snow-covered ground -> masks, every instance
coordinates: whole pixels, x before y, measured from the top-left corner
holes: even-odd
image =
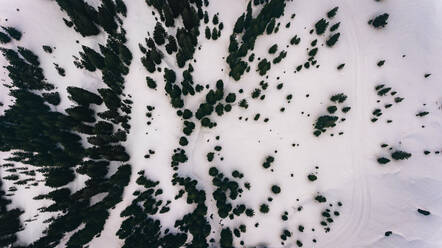
[[[224,29],[219,40],[205,40],[203,31],[199,38],[201,49],[196,51],[193,76],[195,82],[212,85],[219,79],[223,79],[227,91],[236,93],[242,88],[245,93],[236,95],[239,100],[246,98],[250,105],[248,109],[234,107],[232,111],[214,119],[218,125],[212,129],[197,127],[187,146],[189,159],[180,171],[197,179],[208,194],[207,203],[210,213],[217,212],[211,193],[214,189],[207,172],[210,166],[205,155],[218,144],[223,149],[215,155],[215,164],[226,175],[237,169],[245,175],[241,182],[251,182],[251,191],[245,191],[235,203],[243,203],[255,209],[255,218],[242,217],[222,221],[227,226],[247,225],[247,231],[240,239],[255,246],[265,241],[270,247],[281,247],[280,235],[283,229],[293,230],[295,238],[285,243],[287,247],[295,246],[296,239],[306,240],[305,247],[313,247],[310,242],[314,237],[319,241],[314,247],[394,247],[433,248],[442,247],[442,155],[434,152],[442,150],[442,22],[442,2],[438,0],[412,0],[358,1],[347,0],[317,1],[300,0],[288,2],[278,34],[259,36],[255,46],[256,57],[268,56],[268,48],[275,43],[288,52],[284,61],[272,67],[267,80],[256,73],[257,60],[251,63],[251,72],[244,75],[238,82],[228,77],[227,51],[230,33],[236,20],[246,9],[248,1],[225,0],[209,2],[209,16],[219,12]],[[144,0],[127,0],[128,13],[123,26],[127,30],[128,46],[134,56],[125,85],[125,93],[132,96],[131,132],[126,143],[133,175],[120,203],[113,209],[101,235],[90,243],[90,247],[120,247],[123,242],[115,235],[121,224],[120,214],[133,200],[132,194],[139,186],[135,184],[136,172],[144,169],[149,177],[160,182],[164,199],[172,199],[171,211],[160,216],[163,227],[173,228],[175,220],[192,210],[182,199],[172,200],[179,190],[171,182],[173,172],[170,163],[172,151],[177,147],[182,128],[181,123],[164,92],[163,75],[158,73],[152,76],[160,84],[156,91],[145,86],[146,70],[139,61],[142,56],[138,46],[156,24]],[[51,0],[0,0],[0,25],[14,26],[23,31],[23,39],[18,43],[39,55],[46,78],[59,88],[63,103],[56,108],[65,109],[70,105],[65,88],[69,86],[83,87],[93,91],[100,83],[100,76],[77,69],[72,62],[83,44],[95,48],[105,37],[83,38],[72,29],[67,29],[62,20],[65,16]],[[332,22],[340,22],[341,39],[332,49],[320,46],[317,58],[320,67],[294,73],[296,66],[308,59],[306,51],[314,37],[308,33],[314,24],[336,5],[340,9]],[[352,107],[345,121],[318,137],[313,136],[313,123],[320,115],[325,114],[331,94],[344,93],[349,97],[344,105]],[[19,186],[11,205],[25,210],[22,220],[31,218],[44,203],[31,198],[48,190],[39,186],[29,190]],[[324,194],[334,206],[340,201],[343,205],[329,232],[325,234],[318,224],[325,206],[317,204],[313,199],[317,192]],[[26,244],[38,239],[45,226],[41,215],[17,235],[21,243]],[[376,161],[378,157],[388,155],[388,149],[380,147],[382,143],[412,153],[411,159],[381,165]],[[378,97],[374,87],[384,83],[405,100],[387,109],[382,107],[394,101],[392,96]],[[383,29],[377,30],[367,24],[368,20],[382,13],[389,13],[388,25]],[[250,98],[250,94],[262,79],[269,83],[264,101]],[[274,155],[273,172],[263,169],[261,164],[267,155]],[[380,107],[384,113],[375,124],[370,121],[372,111]],[[147,126],[146,105],[154,106],[152,125]],[[52,64],[57,63],[66,70],[67,77],[60,77]],[[268,203],[270,212],[264,215],[258,211],[260,203]],[[275,183],[283,189],[279,195],[273,195],[269,189]],[[290,46],[290,40],[296,33],[302,41],[298,46]],[[56,47],[52,55],[44,54],[42,44]],[[167,54],[164,63],[175,69],[179,68]],[[0,92],[1,102],[7,102],[7,89],[2,87]],[[202,94],[190,106],[195,112],[203,98]],[[308,173],[317,173],[318,181],[310,182],[307,178]],[[289,221],[281,222],[281,214],[286,210],[289,214]],[[432,212],[429,216],[418,214],[418,207]],[[149,159],[143,158],[150,148],[156,153]],[[71,185],[74,190],[82,186],[82,182],[78,180]],[[428,115],[421,118],[415,116],[421,111],[429,111]],[[0,80],[8,80],[6,74],[1,70]],[[298,225],[307,227],[303,233],[297,231]],[[376,65],[381,59],[386,61],[382,68]],[[346,66],[339,71],[335,68],[343,62]],[[276,90],[277,83],[284,83],[282,90]],[[290,103],[285,99],[288,94],[294,95]],[[323,36],[318,38],[319,45],[326,42]],[[252,119],[258,112],[261,116],[257,122]],[[6,189],[13,185],[4,179]],[[219,236],[219,230],[214,230],[212,237]],[[303,206],[304,211],[298,212],[298,206]],[[285,28],[286,22],[291,22],[290,28]],[[274,198],[272,202],[266,201],[269,196]],[[0,57],[0,65],[7,63]],[[392,230],[392,236],[383,235]],[[432,151],[424,156],[424,150]],[[1,169],[1,175],[8,175]]]

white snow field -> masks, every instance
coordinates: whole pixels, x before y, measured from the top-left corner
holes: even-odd
[[[225,91],[238,93],[232,110],[222,116],[211,115],[217,126],[212,128],[202,127],[198,121],[186,149],[188,160],[178,169],[181,174],[198,180],[198,187],[205,190],[211,231],[207,239],[218,239],[222,228],[246,225],[248,231],[233,239],[233,247],[298,247],[297,240],[302,240],[303,247],[334,248],[351,248],[364,247],[437,248],[442,246],[442,1],[438,0],[321,0],[315,1],[303,0],[287,1],[284,15],[277,20],[280,24],[278,33],[258,36],[255,46],[255,61],[249,63],[251,70],[236,81],[229,77],[228,52],[229,38],[238,17],[246,12],[248,0],[211,0],[207,8],[210,17],[219,12],[219,20],[225,25],[218,40],[206,40],[202,25],[195,56],[193,81],[214,88],[218,78],[224,81]],[[122,21],[133,57],[125,83],[124,94],[130,95],[133,102],[128,139],[124,144],[131,158],[132,172],[130,183],[124,190],[123,199],[112,209],[101,233],[88,244],[91,248],[122,247],[124,243],[116,234],[124,219],[119,215],[135,198],[132,193],[142,188],[136,182],[138,171],[144,170],[150,179],[159,181],[164,193],[158,198],[172,201],[169,213],[151,216],[160,220],[163,227],[175,231],[174,222],[194,210],[194,205],[187,204],[185,198],[173,200],[180,188],[172,184],[171,156],[182,134],[183,125],[164,90],[163,72],[148,73],[140,61],[143,55],[139,47],[154,29],[156,23],[151,8],[142,0],[126,0],[127,16]],[[90,72],[74,67],[72,56],[77,56],[83,44],[95,49],[107,39],[104,32],[97,36],[83,37],[65,25],[62,19],[68,17],[52,0],[0,0],[0,25],[15,27],[23,32],[23,39],[0,46],[10,48],[18,45],[32,50],[39,57],[46,79],[56,86],[62,100],[55,110],[62,111],[72,105],[65,87],[78,86],[94,92],[102,84],[100,72]],[[49,192],[50,188],[42,183],[35,187],[17,186],[8,208],[22,208],[25,212],[20,218],[25,228],[17,233],[18,245],[26,246],[39,239],[49,224],[43,222],[52,215],[39,212],[38,208],[49,205],[48,201],[32,199],[37,195]],[[220,219],[212,192],[216,190],[208,173],[209,168],[214,165],[227,177],[236,169],[245,175],[238,183],[250,182],[250,190],[245,189],[240,198],[231,201],[234,205],[243,203],[256,211],[253,217],[242,215],[232,219]],[[340,7],[330,24],[339,23],[340,40],[331,49],[325,45],[327,37],[308,33],[335,5]],[[316,118],[326,114],[329,105],[338,106],[337,116],[346,119],[317,137],[313,134]],[[260,58],[274,58],[267,51],[274,44],[278,44],[278,51],[285,50],[288,54],[279,64],[273,64],[266,76],[260,76],[256,69]],[[295,73],[297,66],[307,61],[309,44],[318,38],[317,68],[304,69]],[[410,158],[381,164],[376,160],[398,150],[413,154]],[[161,66],[176,70],[178,82],[184,78],[174,56],[165,53]],[[378,30],[366,22],[383,13],[389,13],[388,25]],[[320,215],[326,208],[339,213],[328,226],[330,230],[326,232],[320,224],[324,217]],[[0,115],[12,103],[6,87],[0,85]],[[252,99],[251,93],[263,79],[268,85],[264,100]],[[186,107],[195,112],[204,100],[205,93],[195,95],[186,102]],[[79,176],[68,185],[74,192],[84,187],[85,176]],[[378,96],[375,87],[382,84],[398,94]],[[347,100],[340,104],[332,104],[329,97],[339,93],[347,94]],[[152,124],[147,126],[146,105],[154,106]],[[151,77],[159,84],[156,90],[146,87],[146,75]],[[214,146],[221,146],[212,163],[207,162],[207,152],[214,152]],[[271,170],[262,168],[266,156],[274,156]],[[66,70],[66,77],[60,77],[52,63],[57,63]],[[50,56],[42,50],[42,44],[57,47]],[[285,228],[293,234],[283,244],[280,236]],[[0,82],[10,81],[6,70],[1,67]],[[383,111],[376,122],[372,122],[373,111],[378,108]],[[327,203],[320,204],[314,199],[319,193],[327,198]],[[290,40],[295,34],[302,39],[299,45],[291,45]],[[13,186],[13,181],[3,180],[3,191]],[[258,211],[264,202],[270,207],[268,214]],[[279,185],[282,193],[272,194],[271,185]],[[246,99],[249,105],[247,109],[238,106],[241,99]],[[148,160],[144,157],[150,148],[156,152]],[[428,216],[420,214],[416,209],[424,209],[432,212]],[[95,204],[107,195],[96,195],[92,200]],[[308,179],[311,172],[318,177],[314,183]],[[99,6],[98,0],[87,0],[93,7]],[[65,247],[69,233],[57,247]],[[289,213],[287,222],[280,219],[285,211]],[[343,106],[352,107],[348,113],[340,112]],[[5,168],[0,168],[1,177],[9,175]],[[1,55],[0,66],[7,66],[7,61]],[[430,112],[425,117],[415,116],[422,111]],[[393,102],[396,96],[404,98],[400,103]],[[10,153],[2,152],[0,158],[5,159]],[[383,66],[376,65],[380,60],[386,60]],[[302,232],[298,231],[299,224],[306,228]],[[278,83],[283,83],[282,89],[277,89]],[[345,62],[343,69],[336,68]],[[286,97],[291,94],[292,98],[289,102]],[[259,120],[253,119],[259,113]]]

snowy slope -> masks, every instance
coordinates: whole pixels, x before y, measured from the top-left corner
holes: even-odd
[[[244,175],[240,183],[249,182],[252,186],[234,203],[243,203],[255,209],[255,217],[240,216],[232,220],[213,217],[211,238],[219,236],[220,230],[212,228],[220,222],[227,226],[247,225],[247,232],[234,242],[235,247],[242,247],[238,240],[244,240],[249,247],[266,243],[270,247],[282,247],[280,235],[283,229],[293,230],[294,237],[285,243],[284,247],[296,247],[296,239],[303,239],[305,247],[402,247],[434,248],[442,247],[442,155],[434,153],[442,150],[442,76],[440,69],[442,62],[442,2],[437,0],[412,1],[408,0],[362,1],[341,0],[325,1],[288,1],[278,34],[259,36],[255,46],[256,57],[268,57],[267,49],[274,44],[287,51],[287,57],[280,63],[272,66],[267,79],[255,72],[258,61],[251,62],[251,71],[236,82],[228,76],[229,67],[225,60],[229,43],[229,36],[238,17],[246,11],[247,1],[226,0],[209,2],[209,15],[218,14],[225,27],[217,41],[204,39],[204,31],[198,38],[200,49],[195,52],[194,81],[213,87],[218,79],[224,80],[226,91],[236,93],[243,88],[232,111],[214,119],[218,125],[211,129],[197,126],[187,145],[189,160],[180,168],[180,172],[195,177],[208,195],[206,202],[210,213],[216,213],[216,203],[210,196],[214,189],[207,172],[210,166],[205,155],[219,144],[223,149],[215,154],[215,164],[226,176],[239,169]],[[173,200],[179,189],[171,183],[173,170],[170,166],[171,156],[181,135],[182,125],[164,92],[163,74],[157,72],[151,76],[160,86],[155,90],[146,87],[147,72],[140,62],[142,55],[137,46],[154,30],[155,20],[144,0],[126,1],[128,13],[123,26],[127,30],[128,46],[134,57],[127,76],[124,93],[132,96],[131,132],[125,145],[130,156],[133,174],[120,203],[112,210],[101,235],[90,242],[89,247],[121,247],[124,242],[115,235],[123,220],[119,215],[134,198],[132,193],[140,187],[135,182],[138,171],[145,170],[152,179],[159,181],[164,192],[160,199],[172,199],[171,211],[160,216],[163,227],[172,229],[176,220],[193,209],[183,199]],[[104,40],[103,35],[85,38],[66,26],[61,19],[67,16],[50,0],[26,0],[18,1],[0,0],[0,25],[14,26],[23,31],[23,39],[18,43],[39,55],[46,78],[58,87],[62,100],[59,111],[70,106],[65,87],[74,85],[93,91],[102,83],[100,75],[79,70],[71,63],[83,44],[96,49]],[[341,39],[333,48],[321,47],[317,57],[319,67],[294,73],[296,66],[305,62],[313,36],[308,33],[315,23],[336,5],[340,8],[332,23],[340,22]],[[352,110],[343,116],[347,119],[317,138],[313,134],[313,124],[320,115],[326,114],[330,95],[344,92],[348,97],[343,106],[350,106]],[[31,198],[49,189],[39,186],[28,190],[21,186],[12,198],[13,206],[25,209],[22,221],[34,216],[45,203]],[[326,205],[318,205],[314,199],[317,192],[324,194],[336,210],[338,201],[343,203],[329,233],[325,233],[318,224]],[[18,235],[20,244],[28,244],[39,238],[45,227],[42,223],[48,216],[39,216],[36,221],[28,223]],[[376,158],[389,155],[388,149],[380,147],[384,142],[390,147],[412,153],[411,159],[380,165]],[[394,102],[391,96],[381,97],[376,94],[375,86],[384,84],[396,91],[405,100],[384,110],[383,105]],[[378,30],[368,25],[368,20],[382,13],[390,13],[387,27]],[[251,98],[250,94],[263,79],[269,84],[263,101]],[[263,169],[261,164],[267,155],[274,155],[273,172]],[[187,104],[195,112],[204,97],[201,93]],[[178,70],[174,57],[166,54],[163,64]],[[147,126],[146,105],[154,106],[152,125]],[[383,114],[376,123],[370,121],[375,108],[382,108]],[[66,77],[60,77],[52,64],[57,63],[66,69]],[[50,57],[41,49],[42,44],[57,47]],[[278,184],[283,191],[276,196],[269,190],[272,184]],[[302,41],[298,46],[290,46],[290,40],[296,33]],[[259,213],[261,203],[267,203],[271,209],[268,214]],[[7,103],[7,88],[1,87],[0,92],[1,102]],[[236,106],[243,97],[250,103],[247,110]],[[82,178],[69,185],[73,190],[83,187]],[[306,176],[315,172],[319,180],[311,183]],[[417,208],[431,210],[429,217],[419,214]],[[289,221],[281,222],[281,213],[288,211]],[[150,148],[156,152],[150,159],[143,158]],[[429,111],[428,115],[421,118],[415,115],[421,111]],[[8,80],[7,74],[1,71],[0,80]],[[382,68],[376,65],[381,59],[386,61]],[[306,226],[304,232],[298,232],[298,225]],[[325,37],[318,37],[318,44],[325,43]],[[345,66],[341,71],[335,68],[343,62]],[[288,94],[294,95],[289,104],[286,98]],[[284,83],[281,91],[276,88],[278,83]],[[261,117],[256,121],[252,120],[258,112]],[[6,189],[13,185],[4,180]],[[386,231],[392,231],[392,236],[384,236]],[[7,64],[2,56],[0,65]],[[8,174],[1,168],[1,176]],[[432,151],[424,156],[424,150]],[[284,26],[291,21],[290,28]]]

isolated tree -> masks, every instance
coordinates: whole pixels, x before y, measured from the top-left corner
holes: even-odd
[[[151,78],[148,76],[146,78],[147,86],[152,89],[156,89],[157,85],[155,81]]]
[[[278,48],[277,44],[275,44],[271,46],[268,51],[270,53],[268,54],[272,54],[276,53],[276,52]]]
[[[369,21],[369,24],[376,28],[383,28],[387,25],[387,21],[389,17],[389,14],[387,13],[383,13],[385,14],[382,14]]]
[[[334,7],[333,9],[328,12],[327,13],[327,17],[329,18],[333,18],[336,14],[339,8],[340,7]]]

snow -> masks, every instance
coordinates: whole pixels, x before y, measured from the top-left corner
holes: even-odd
[[[298,238],[308,245],[313,237],[319,241],[315,247],[408,247],[431,248],[442,247],[442,178],[441,155],[435,155],[434,151],[441,150],[442,92],[440,68],[442,64],[442,24],[441,20],[442,2],[435,0],[409,1],[354,1],[348,0],[288,2],[278,35],[261,35],[256,42],[255,57],[268,57],[267,49],[276,42],[280,50],[288,51],[287,57],[279,64],[273,65],[267,80],[255,73],[258,60],[251,63],[251,72],[243,76],[239,83],[227,77],[228,67],[225,61],[230,33],[236,20],[246,9],[247,1],[211,1],[209,8],[210,16],[218,12],[224,25],[221,38],[216,41],[204,39],[204,33],[198,38],[202,49],[196,51],[194,82],[212,85],[222,78],[228,91],[237,93],[240,88],[246,93],[237,95],[237,102],[245,97],[251,106],[246,110],[235,106],[230,113],[214,119],[219,125],[211,130],[197,126],[187,148],[188,162],[179,169],[182,174],[194,176],[206,191],[209,214],[217,211],[211,194],[214,189],[208,174],[209,164],[205,155],[217,145],[223,146],[213,163],[227,176],[235,169],[246,175],[240,183],[251,182],[251,191],[246,190],[234,204],[244,203],[255,210],[256,218],[241,217],[221,221],[227,226],[247,225],[247,232],[240,238],[253,246],[265,241],[272,247],[280,247],[280,234],[285,227],[295,233],[286,246],[291,248]],[[173,228],[174,221],[192,210],[182,199],[173,200],[179,189],[171,184],[172,172],[170,162],[173,149],[177,147],[182,128],[181,123],[164,92],[163,76],[159,73],[150,76],[158,82],[157,91],[146,87],[147,72],[139,61],[142,55],[137,46],[153,29],[156,22],[144,0],[126,1],[129,16],[123,22],[134,58],[127,76],[125,93],[132,96],[131,132],[125,145],[131,157],[132,177],[120,203],[112,210],[101,235],[90,243],[90,247],[120,247],[123,242],[115,234],[123,221],[119,214],[133,201],[132,193],[141,187],[135,184],[138,171],[144,170],[149,178],[160,181],[164,200],[172,200],[171,211],[154,217],[160,219],[164,228]],[[72,64],[72,55],[77,56],[82,44],[96,49],[104,37],[83,38],[63,23],[64,14],[52,1],[36,0],[11,1],[0,0],[0,24],[16,27],[24,31],[22,40],[16,43],[39,54],[46,78],[58,87],[63,101],[56,109],[63,110],[71,104],[64,89],[68,86],[77,86],[92,90],[102,86],[100,75],[79,70]],[[306,50],[313,38],[308,33],[314,23],[335,5],[340,7],[332,23],[340,22],[341,38],[334,48],[320,47],[317,57],[320,67],[293,73],[295,67],[308,59]],[[312,135],[314,120],[326,112],[330,95],[341,92],[348,96],[345,106],[351,106],[351,111],[345,115],[346,120],[317,138]],[[40,185],[27,190],[20,186],[14,197],[12,207],[20,207],[26,210],[21,220],[32,218],[47,202],[31,198],[50,190]],[[338,200],[344,203],[328,234],[318,225],[324,207],[313,200],[318,191],[335,205]],[[393,103],[393,98],[377,97],[374,87],[383,82],[405,98],[403,102],[383,111],[381,118],[375,123],[370,123],[371,111],[388,103]],[[379,157],[389,152],[379,147],[382,142],[414,154],[410,159],[381,166],[375,161]],[[18,235],[20,243],[28,244],[39,238],[45,226],[41,222],[50,216],[40,215],[36,221],[28,223]],[[367,24],[367,20],[385,12],[390,14],[387,27],[376,31]],[[250,93],[262,79],[269,83],[265,101],[251,99]],[[275,156],[274,173],[263,169],[261,164],[267,155]],[[147,126],[146,105],[154,106],[152,125]],[[203,98],[202,94],[187,103],[189,108],[196,110]],[[67,71],[67,77],[59,77],[52,63],[57,63]],[[295,33],[301,37],[301,45],[286,47]],[[43,52],[41,45],[57,46],[51,56]],[[271,194],[270,186],[277,183],[283,190],[279,195]],[[269,204],[270,212],[264,215],[257,210],[262,203]],[[309,182],[306,175],[317,171],[318,181]],[[430,217],[417,213],[418,207],[431,210]],[[177,70],[173,57],[166,55],[167,64]],[[417,119],[416,114],[423,110],[431,113],[426,117]],[[281,213],[289,211],[289,221],[281,222]],[[83,183],[80,179],[71,185],[73,189],[79,189]],[[7,97],[5,88],[0,89],[0,102]],[[156,153],[148,159],[143,158],[150,148]],[[380,69],[376,64],[381,58],[387,61]],[[307,227],[302,234],[296,230],[301,224]],[[287,94],[294,94],[291,103],[286,102]],[[347,64],[340,72],[335,69],[341,63]],[[278,82],[285,83],[281,90],[275,89]],[[262,114],[258,121],[252,121],[256,113]],[[326,37],[318,37],[318,44],[324,43]],[[212,228],[219,222],[215,213]],[[219,237],[219,228],[210,237]],[[12,185],[5,179],[5,190]],[[383,236],[386,231],[394,232],[388,237]],[[287,30],[284,25],[290,21],[292,25]],[[294,11],[296,15],[293,21],[289,18]],[[297,212],[297,206],[303,206],[303,211]],[[287,108],[283,114],[278,110],[282,107]],[[432,151],[425,157],[423,150]],[[317,226],[316,231],[311,232],[311,226]],[[2,71],[1,79],[8,80]],[[262,122],[265,117],[270,119],[268,123]],[[266,201],[269,196],[274,198],[272,202]],[[387,118],[394,121],[390,124],[386,123]],[[425,79],[424,73],[433,74]],[[0,66],[5,63],[1,57]],[[97,195],[95,201],[104,195]]]

